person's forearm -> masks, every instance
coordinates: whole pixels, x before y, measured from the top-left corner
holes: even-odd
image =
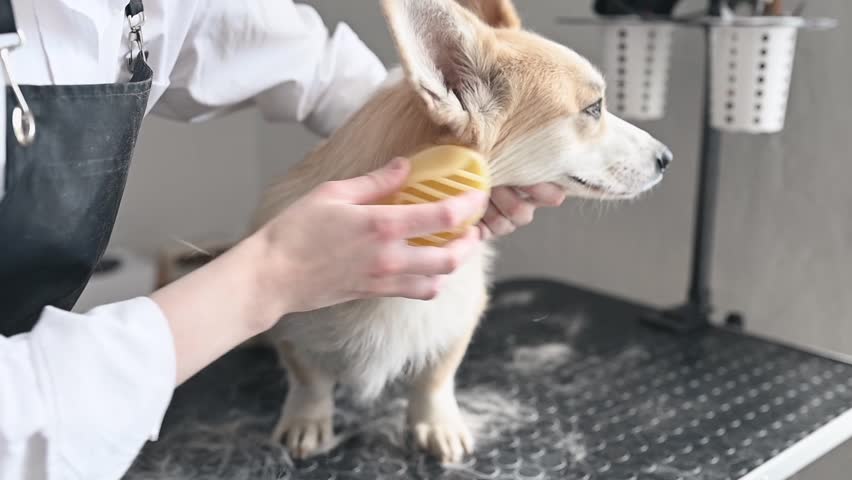
[[[285,312],[286,306],[283,291],[281,296],[273,294],[271,284],[264,278],[265,266],[273,260],[266,255],[267,251],[262,239],[256,235],[245,240],[212,262],[154,293],[151,297],[160,307],[168,320],[174,339],[177,368],[177,383],[180,384],[225,353],[268,327]]]

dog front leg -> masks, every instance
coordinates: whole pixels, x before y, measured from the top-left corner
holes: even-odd
[[[275,443],[284,439],[291,456],[301,459],[327,452],[336,446],[337,440],[333,432],[333,420],[334,406],[333,391],[336,380],[320,370],[308,367],[306,362],[300,360],[286,342],[278,342],[276,347],[280,361],[287,371],[288,381],[288,391],[279,420],[273,432],[272,439]]]
[[[472,453],[474,446],[473,436],[463,419],[455,397],[454,386],[454,375],[465,353],[472,334],[472,329],[469,333],[456,341],[452,347],[433,365],[428,366],[417,375],[409,395],[408,412],[408,422],[415,436],[418,447],[426,450],[437,456],[440,461],[451,463],[459,462],[465,454]]]

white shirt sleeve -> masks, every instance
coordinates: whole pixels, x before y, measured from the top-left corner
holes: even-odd
[[[346,24],[339,24],[331,36],[319,14],[312,7],[285,0],[258,0],[250,2],[200,1],[196,8],[193,23],[187,33],[169,78],[169,87],[151,113],[182,121],[199,121],[250,105],[256,105],[268,121],[300,121],[317,134],[327,136],[367,100],[387,75],[384,65]]]
[[[11,337],[0,337],[0,479],[61,479],[112,480],[121,478],[148,439],[156,438],[175,385],[176,371],[174,346],[170,328],[159,307],[150,299],[143,297],[96,308],[84,316],[47,307],[33,331]]]

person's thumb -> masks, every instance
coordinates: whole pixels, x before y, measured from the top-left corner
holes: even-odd
[[[396,158],[384,167],[362,176],[342,181],[341,190],[346,200],[356,204],[369,204],[377,202],[401,190],[404,185],[410,170],[410,163],[405,158]]]

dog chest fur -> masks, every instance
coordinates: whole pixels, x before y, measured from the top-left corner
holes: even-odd
[[[470,333],[486,299],[483,287],[487,282],[487,273],[490,268],[492,253],[490,246],[485,245],[449,278],[439,297],[427,302],[400,298],[361,300],[315,311],[289,315],[267,334],[274,339],[286,341],[297,357],[353,388],[355,394],[363,401],[375,398],[387,383],[403,373],[412,373],[438,358],[457,339]]]

